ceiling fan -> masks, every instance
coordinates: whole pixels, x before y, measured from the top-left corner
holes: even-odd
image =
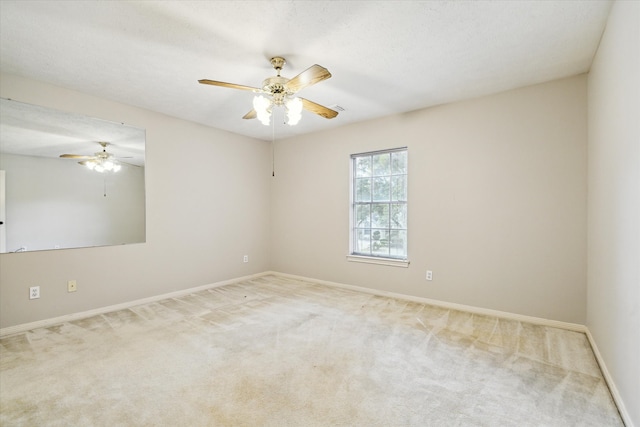
[[[88,155],[70,154],[64,154],[60,155],[60,158],[75,159],[82,159],[78,163],[90,169],[101,173],[106,172],[118,172],[121,168],[121,163],[125,163],[118,160],[113,154],[106,151],[106,147],[111,144],[107,142],[97,142],[103,147],[102,151],[97,152],[92,156]],[[129,157],[120,157],[124,159]]]
[[[292,125],[297,124],[301,117],[301,111],[304,109],[325,118],[330,119],[337,116],[338,112],[306,99],[294,96],[300,90],[327,79],[331,77],[331,73],[325,68],[316,64],[310,67],[293,78],[289,79],[280,75],[281,70],[286,63],[285,59],[281,57],[274,57],[269,61],[278,74],[264,80],[261,88],[205,79],[199,80],[199,83],[236,89],[251,91],[258,94],[253,101],[253,108],[242,119],[251,119],[258,118],[263,124],[269,125],[272,106],[285,106],[287,113],[287,124]]]

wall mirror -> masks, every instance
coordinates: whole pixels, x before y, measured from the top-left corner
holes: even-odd
[[[0,98],[0,223],[0,252],[21,252],[128,244],[145,242],[145,130],[122,124],[7,99]]]

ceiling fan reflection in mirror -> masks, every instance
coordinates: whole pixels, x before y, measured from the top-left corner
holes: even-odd
[[[332,77],[331,73],[325,68],[316,64],[310,67],[293,78],[289,79],[280,75],[281,70],[286,63],[285,59],[281,57],[273,57],[270,61],[277,74],[264,80],[261,88],[205,79],[199,80],[199,83],[236,89],[251,91],[257,94],[253,101],[253,108],[242,119],[252,119],[257,118],[265,125],[269,125],[273,106],[282,106],[286,107],[287,122],[290,126],[298,123],[303,109],[328,119],[336,117],[338,112],[326,107],[295,95],[298,91]]]
[[[77,163],[84,166],[91,170],[102,173],[111,172],[118,172],[121,168],[121,163],[126,163],[119,160],[119,159],[128,157],[117,158],[113,154],[106,151],[106,147],[111,144],[107,142],[97,142],[102,146],[103,150],[94,154],[93,156],[76,154],[64,154],[60,155],[60,158],[75,159],[79,159],[83,160]]]

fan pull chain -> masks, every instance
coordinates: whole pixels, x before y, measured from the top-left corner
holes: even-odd
[[[275,177],[275,147],[274,143],[275,139],[275,117],[272,117],[272,140],[271,144],[272,152],[272,177]]]
[[[103,188],[104,188],[103,192],[104,192],[103,196],[105,197],[107,196],[106,181],[106,174],[103,178],[103,184],[104,184]]]

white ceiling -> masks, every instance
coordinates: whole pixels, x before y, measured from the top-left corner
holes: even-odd
[[[273,56],[285,56],[287,63],[281,75],[290,78],[316,63],[328,68],[334,77],[300,91],[301,96],[329,107],[337,105],[345,109],[332,121],[304,111],[300,124],[292,128],[277,120],[275,134],[278,139],[492,93],[587,72],[604,29],[611,1],[567,1],[198,1],[24,1],[2,0],[0,4],[0,71],[26,77],[260,139],[271,140],[273,130],[256,120],[242,120],[242,116],[251,109],[252,92],[197,84],[203,78],[259,87],[264,78],[275,74],[268,60]]]
[[[121,161],[131,165],[142,166],[145,160],[145,130],[122,124],[98,119],[78,114],[61,111],[2,98],[0,102],[0,154],[17,154],[27,156],[57,158],[62,154],[76,154],[92,156],[105,149]],[[84,159],[67,159],[66,162],[77,162]],[[101,144],[108,143],[104,149]]]

